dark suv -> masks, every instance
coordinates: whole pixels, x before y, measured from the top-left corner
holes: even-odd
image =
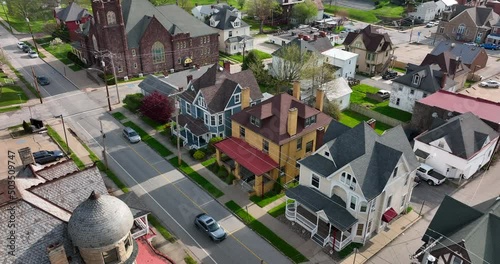
[[[396,78],[398,74],[396,73],[398,72],[392,71],[386,71],[382,76],[383,79],[386,80],[390,80]]]
[[[36,163],[43,164],[49,163],[50,162],[57,161],[64,157],[64,153],[58,150],[51,151],[41,150],[43,151],[34,152],[33,155],[34,158]]]

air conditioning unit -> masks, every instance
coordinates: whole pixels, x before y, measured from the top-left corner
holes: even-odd
[[[143,73],[139,73],[138,77],[139,76],[141,79],[143,77]]]
[[[124,76],[124,81],[128,81],[129,80],[128,76]]]
[[[176,71],[173,69],[174,68],[170,69],[170,73],[174,73]]]

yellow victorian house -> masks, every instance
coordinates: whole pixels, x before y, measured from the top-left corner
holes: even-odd
[[[226,139],[215,144],[218,165],[223,165],[236,176],[242,186],[246,188],[250,194],[262,195],[272,189],[279,176],[282,183],[291,182],[299,173],[297,161],[313,153],[317,148],[323,144],[323,137],[326,129],[332,118],[321,111],[323,106],[324,92],[318,88],[316,96],[316,108],[311,107],[300,101],[300,87],[297,81],[293,89],[293,96],[286,93],[277,95],[258,104],[250,106],[249,89],[242,89],[242,110],[231,117],[232,123],[232,137]]]

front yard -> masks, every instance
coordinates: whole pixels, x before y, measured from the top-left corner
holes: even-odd
[[[340,6],[330,5],[325,5],[325,12],[333,14],[340,13],[345,13],[348,17],[352,19],[357,20],[368,23],[375,23],[379,21],[381,17],[388,18],[402,18],[404,11],[404,7],[391,4],[389,0],[381,0],[379,4],[376,9],[370,10],[363,10],[352,8]]]
[[[49,24],[55,24],[55,20],[53,16],[53,10],[44,10],[37,13],[38,18],[34,19],[30,19],[30,23],[33,33],[37,33],[44,32],[44,27]],[[30,33],[28,24],[24,18],[20,18],[16,16],[14,16],[10,10],[9,11],[6,4],[5,9],[0,7],[0,17],[5,21],[7,21],[7,17],[6,12],[8,13],[8,19],[12,28],[22,33]],[[8,29],[8,25],[6,28]]]
[[[230,60],[240,62],[238,63],[243,63],[243,55],[239,53],[237,54],[231,55],[221,52],[220,51],[220,55],[221,59],[222,59],[226,58]],[[262,51],[256,49],[252,50],[252,51],[256,53],[258,57],[262,60],[272,58],[272,55]],[[249,50],[245,53],[248,54]]]
[[[368,117],[353,111],[349,110],[344,110],[341,114],[339,121],[340,122],[350,127],[353,127],[364,121],[371,119]],[[378,134],[382,134],[385,130],[387,130],[391,128],[392,127],[388,125],[377,121],[375,126],[375,130]]]
[[[68,67],[74,71],[77,71],[82,69],[81,67],[68,58],[68,52],[72,52],[72,48],[69,43],[51,44],[51,42],[55,39],[52,37],[44,37],[46,38],[42,38],[36,39],[37,43],[45,49],[46,51],[50,53],[60,61],[66,65],[68,65]]]
[[[13,85],[6,85],[4,86],[0,86],[0,107],[13,105],[25,103],[28,99],[28,98],[25,94],[21,88],[21,87]]]

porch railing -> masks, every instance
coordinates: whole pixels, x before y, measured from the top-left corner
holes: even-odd
[[[335,249],[338,251],[342,250],[342,249],[352,241],[352,237],[350,233],[346,233],[349,235],[346,235],[346,239],[345,239],[342,241],[335,240]]]
[[[296,219],[295,221],[312,233],[314,232],[312,231],[316,229],[317,232],[317,226],[306,218],[298,213],[296,215]]]
[[[144,235],[148,233],[148,230],[146,224],[141,221],[140,219],[135,219],[137,220],[134,220],[136,225],[137,225],[139,230],[136,232],[132,233],[132,237],[135,239]]]

